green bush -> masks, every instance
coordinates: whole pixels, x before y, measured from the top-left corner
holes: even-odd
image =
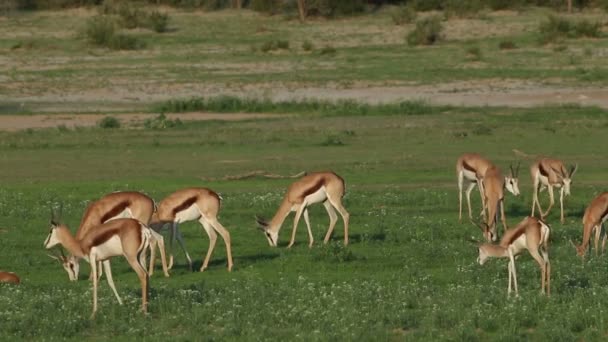
[[[117,118],[110,116],[104,116],[98,123],[98,127],[105,129],[111,129],[120,128],[121,125],[119,120]]]
[[[320,50],[320,54],[323,55],[334,55],[338,52],[337,51],[334,47],[330,46],[325,46]]]
[[[277,50],[280,49],[285,49],[285,50],[289,49],[289,42],[284,40],[273,40],[271,41],[267,41],[263,43],[260,47],[260,51],[267,53],[266,52]]]
[[[115,25],[114,20],[110,17],[103,15],[99,15],[91,18],[87,21],[85,29],[85,34],[88,40],[92,43],[96,45],[105,46],[109,46],[110,43],[115,33]]]
[[[144,122],[144,127],[148,129],[161,129],[174,128],[183,126],[182,120],[178,119],[173,119],[175,120],[168,119],[164,113],[160,113],[159,115],[154,118],[150,119],[146,119]]]
[[[305,40],[302,44],[302,49],[306,51],[312,51],[314,48],[313,44],[309,40]]]
[[[161,13],[156,10],[148,14],[147,26],[153,30],[158,33],[162,33],[167,31],[169,16],[165,13]]]
[[[391,14],[392,21],[396,25],[401,25],[408,24],[414,22],[417,16],[417,13],[415,9],[412,5],[402,5]]]
[[[586,20],[581,20],[577,22],[566,18],[552,15],[548,15],[547,21],[543,22],[539,25],[540,41],[542,43],[548,43],[558,41],[565,38],[591,37],[593,38],[601,36],[601,30],[602,24],[599,22],[593,22]]]
[[[504,50],[514,49],[518,47],[516,45],[513,41],[509,40],[503,40],[498,44],[499,49]]]
[[[470,60],[476,61],[480,61],[482,58],[482,53],[480,47],[476,46],[472,46],[468,48],[467,48],[466,52]]]
[[[441,33],[443,29],[443,27],[441,23],[441,19],[437,16],[428,17],[418,21],[417,20],[415,29],[408,34],[407,39],[408,44],[413,46],[418,45],[430,45],[434,44],[442,39]]]
[[[312,16],[318,16],[333,17],[347,15],[353,15],[364,12],[366,8],[366,0],[307,0],[306,7],[307,5],[307,15]]]

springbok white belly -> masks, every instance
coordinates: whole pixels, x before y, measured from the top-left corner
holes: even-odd
[[[323,185],[320,189],[313,193],[305,197],[305,199],[306,203],[310,205],[311,204],[320,203],[326,200],[327,199],[327,195],[326,190],[324,186]]]
[[[472,171],[465,169],[462,170],[463,178],[471,182],[476,182],[477,180],[476,173]]]
[[[90,254],[95,256],[95,260],[104,260],[114,256],[122,255],[123,251],[121,241],[119,237],[115,235],[109,239],[105,242],[97,246],[91,248]]]
[[[131,208],[125,208],[122,212],[117,215],[110,218],[104,222],[104,223],[112,220],[124,218],[134,218],[131,210],[129,209]]]
[[[186,209],[179,212],[175,215],[175,220],[178,222],[184,222],[189,221],[198,220],[202,215],[197,205],[195,204],[192,205]]]

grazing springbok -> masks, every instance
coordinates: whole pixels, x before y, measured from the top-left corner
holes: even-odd
[[[20,279],[15,273],[9,272],[0,271],[0,283],[7,283],[20,284]]]
[[[233,263],[231,251],[231,239],[230,234],[226,228],[219,222],[217,217],[219,213],[222,198],[215,192],[209,189],[200,187],[193,187],[179,190],[169,195],[158,204],[157,211],[153,216],[150,225],[154,229],[159,231],[167,224],[171,224],[170,253],[169,270],[173,265],[173,245],[176,238],[180,244],[185,254],[188,261],[190,270],[192,270],[192,261],[184,245],[183,239],[179,230],[179,224],[184,222],[196,220],[200,223],[209,237],[210,241],[207,253],[200,270],[201,272],[206,269],[216,243],[217,237],[216,231],[221,235],[225,243],[228,262],[228,271],[232,271]]]
[[[291,238],[288,248],[294,244],[298,223],[302,214],[307,225],[309,240],[309,247],[312,247],[314,241],[310,225],[308,213],[307,209],[309,205],[322,202],[329,215],[330,221],[329,227],[324,239],[324,243],[328,242],[330,238],[337,220],[336,209],[341,215],[344,222],[344,245],[348,245],[348,236],[349,214],[342,204],[342,199],[345,193],[345,184],[343,179],[332,171],[324,172],[310,173],[290,185],[278,210],[270,222],[260,218],[256,218],[257,222],[265,234],[270,246],[276,247],[278,242],[278,235],[284,221],[291,211],[296,211]]]
[[[139,192],[125,191],[111,193],[89,204],[81,220],[81,222],[75,236],[76,240],[80,240],[93,229],[111,220],[119,218],[133,218],[147,225],[151,218],[155,208],[154,201],[148,196]],[[169,277],[166,261],[164,241],[163,236],[155,232],[151,232],[152,237],[150,242],[151,252],[151,261],[149,267],[149,275],[153,274],[155,251],[157,245],[160,251],[162,267],[165,276]],[[63,254],[59,256],[50,256],[60,261],[61,264],[68,274],[70,280],[74,281],[78,279],[79,269],[79,257],[72,255],[65,257]],[[60,217],[55,218],[55,213],[51,211],[52,216],[51,221],[60,221]],[[102,270],[100,264],[98,269]]]
[[[588,247],[591,234],[595,229],[595,235],[594,244],[596,257],[598,254],[599,241],[603,223],[608,219],[608,192],[604,192],[593,199],[585,211],[582,222],[583,222],[583,239],[581,245],[576,245],[571,241],[572,244],[575,248],[579,256],[584,259]],[[606,242],[606,234],[604,237],[602,244],[602,255],[604,251]]]
[[[495,167],[490,161],[475,153],[466,153],[459,157],[456,164],[456,169],[459,192],[459,221],[462,221],[462,195],[464,186],[466,185],[465,191],[469,216],[472,220],[472,214],[471,210],[470,197],[471,191],[478,184],[482,203],[482,208],[486,207],[483,185],[482,181],[488,169]],[[517,197],[520,193],[518,185],[519,162],[515,169],[510,164],[510,175],[504,177],[504,185],[507,190]],[[485,220],[485,210],[482,209],[482,214]]]
[[[500,257],[509,258],[508,270],[509,274],[508,296],[512,291],[512,282],[514,286],[516,295],[518,297],[518,291],[515,261],[515,256],[527,249],[532,257],[535,259],[541,269],[541,292],[550,295],[550,265],[548,251],[548,242],[550,234],[550,227],[543,221],[534,217],[527,217],[515,227],[506,231],[499,244],[483,243],[478,246],[479,256],[477,260],[480,265],[483,265],[489,257]]]
[[[542,218],[546,218],[554,204],[554,187],[560,188],[560,204],[561,214],[560,219],[562,224],[565,222],[563,204],[564,196],[569,196],[572,178],[578,168],[578,164],[571,166],[569,170],[566,169],[562,161],[556,159],[542,158],[531,165],[530,170],[533,183],[533,199],[531,216],[534,216],[536,205]],[[538,197],[538,193],[547,187],[549,193],[550,203],[546,211],[543,213]]]
[[[122,301],[116,290],[113,280],[109,261],[111,257],[122,255],[126,258],[129,264],[139,277],[142,293],[142,311],[146,312],[147,308],[149,280],[145,267],[146,251],[149,247],[151,236],[151,230],[138,220],[126,218],[112,220],[98,226],[93,227],[79,241],[73,236],[67,226],[52,222],[49,234],[44,243],[44,247],[49,249],[59,244],[65,248],[73,255],[79,258],[83,258],[90,263],[92,272],[93,290],[93,308],[91,318],[95,316],[97,309],[97,291],[99,278],[97,274],[97,262],[101,261],[105,270],[107,280],[121,306]]]

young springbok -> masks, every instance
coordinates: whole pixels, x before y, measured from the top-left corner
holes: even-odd
[[[73,255],[79,258],[83,258],[89,262],[92,270],[93,292],[93,308],[91,318],[95,316],[97,309],[97,291],[98,285],[97,262],[102,261],[108,283],[112,289],[118,301],[122,306],[122,301],[116,290],[113,280],[109,261],[111,257],[123,255],[139,278],[142,292],[142,311],[147,312],[149,280],[145,267],[146,250],[150,247],[151,230],[142,223],[134,219],[122,218],[109,221],[99,226],[93,228],[79,241],[73,236],[67,226],[53,222],[48,235],[44,243],[44,247],[49,249],[59,244],[65,248]]]
[[[554,187],[560,188],[560,209],[561,211],[560,220],[562,224],[565,222],[563,204],[564,197],[570,195],[570,190],[572,179],[578,168],[578,164],[571,166],[569,170],[566,169],[562,161],[555,159],[543,158],[531,165],[530,170],[533,183],[533,199],[531,215],[534,216],[536,205],[542,218],[546,218],[554,204]],[[542,209],[538,197],[538,193],[546,188],[549,194],[550,204],[544,213]]]
[[[478,246],[479,254],[477,261],[482,266],[489,257],[500,257],[509,258],[508,270],[509,274],[508,296],[512,291],[512,282],[514,286],[516,295],[518,297],[518,290],[515,263],[515,256],[527,249],[532,257],[537,261],[541,270],[541,292],[550,295],[550,265],[548,251],[548,242],[550,234],[550,227],[543,221],[534,217],[527,217],[515,227],[506,231],[499,244],[483,243]]]
[[[307,226],[309,238],[309,247],[312,247],[314,241],[310,225],[308,213],[307,209],[309,205],[322,202],[330,217],[330,224],[324,239],[324,243],[328,242],[330,238],[337,220],[337,215],[334,208],[341,214],[344,222],[344,245],[348,245],[348,236],[349,214],[342,204],[342,199],[345,193],[345,187],[344,180],[332,171],[324,172],[311,173],[303,177],[290,185],[278,210],[270,222],[260,218],[256,218],[258,224],[265,234],[270,246],[277,247],[278,235],[281,228],[282,224],[291,211],[296,211],[291,238],[288,248],[294,244],[297,227],[302,213]]]
[[[232,271],[233,263],[231,251],[231,239],[230,234],[226,228],[219,222],[217,217],[221,206],[221,197],[215,192],[209,189],[200,187],[193,187],[176,191],[165,198],[158,205],[157,211],[153,216],[150,225],[154,229],[159,231],[167,224],[171,224],[170,253],[169,270],[173,265],[173,245],[176,238],[184,251],[189,264],[190,270],[192,270],[192,261],[185,247],[179,228],[179,224],[188,221],[198,220],[209,237],[210,241],[207,253],[200,270],[202,273],[207,267],[216,243],[217,237],[216,231],[221,235],[225,243],[228,262],[228,271]]]
[[[598,254],[599,241],[603,223],[608,219],[608,192],[604,192],[593,199],[585,211],[582,222],[583,222],[583,237],[581,245],[576,245],[571,241],[572,244],[575,248],[579,256],[584,259],[588,247],[591,234],[595,229],[595,235],[594,244],[596,257]],[[606,242],[606,234],[604,237],[602,244],[602,255],[604,251]]]

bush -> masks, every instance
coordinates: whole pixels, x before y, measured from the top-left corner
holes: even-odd
[[[261,51],[266,53],[267,52],[276,50],[281,49],[289,49],[289,42],[284,40],[272,40],[274,41],[269,41],[265,42],[261,45],[260,50]]]
[[[147,22],[147,27],[151,28],[153,30],[158,33],[162,33],[167,31],[169,16],[165,13],[161,13],[157,11],[154,11],[149,14]]]
[[[120,128],[120,122],[117,118],[110,116],[104,116],[98,123],[98,127],[105,129],[111,129]]]
[[[395,25],[402,25],[411,23],[415,21],[417,14],[415,8],[411,5],[402,5],[390,15]]]
[[[95,16],[89,19],[86,24],[85,33],[87,37],[90,42],[96,45],[104,46],[108,46],[113,37],[115,33],[115,25],[114,20],[107,16],[99,15],[100,16]]]
[[[323,55],[334,55],[338,52],[337,51],[334,47],[330,46],[325,46],[320,50],[320,54]]]
[[[144,122],[144,127],[148,129],[163,129],[179,127],[183,126],[182,120],[178,119],[173,119],[175,120],[168,119],[164,113],[160,113],[157,117],[150,119],[146,119]]]
[[[506,50],[513,49],[517,48],[516,44],[512,41],[508,40],[503,40],[505,41],[501,41],[498,46],[500,50]]]
[[[583,20],[576,22],[563,17],[553,16],[555,15],[549,15],[546,22],[542,22],[539,26],[540,40],[541,43],[548,43],[558,41],[565,38],[590,37],[594,38],[600,36],[602,24],[599,22],[591,22],[587,20]]]
[[[428,17],[421,20],[417,21],[416,26],[414,30],[408,34],[407,39],[408,44],[413,46],[418,45],[431,45],[441,40],[442,39],[441,34],[443,28],[441,23],[441,19],[437,16]]]
[[[302,44],[302,49],[306,51],[312,51],[314,48],[313,44],[309,40],[305,40]]]
[[[482,58],[482,54],[481,49],[477,46],[472,46],[468,48],[467,48],[466,52],[470,59],[474,61],[480,61]]]
[[[312,16],[319,16],[332,17],[346,15],[352,15],[364,12],[366,8],[366,0],[307,0],[307,15]]]

